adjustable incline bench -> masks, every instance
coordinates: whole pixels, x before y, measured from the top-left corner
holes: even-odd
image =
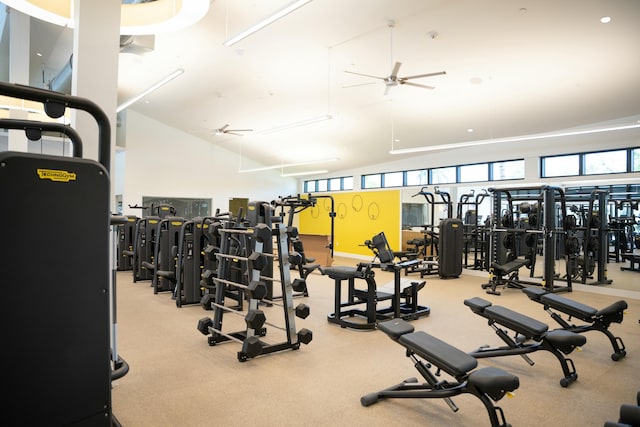
[[[488,367],[474,370],[477,366],[477,360],[460,350],[422,331],[414,332],[414,327],[400,318],[379,323],[378,328],[384,332],[394,341],[406,348],[406,355],[413,360],[414,365],[426,382],[419,384],[417,378],[409,378],[394,386],[361,397],[361,404],[366,407],[371,405],[384,398],[443,398],[455,413],[458,409],[450,397],[466,393],[473,394],[481,400],[487,410],[492,427],[508,427],[501,407],[495,407],[492,401],[496,402],[519,387],[519,378],[498,368]],[[450,381],[436,378],[443,371],[456,380]],[[429,370],[436,368],[436,373]]]
[[[495,357],[502,356],[519,355],[532,367],[534,363],[526,354],[541,350],[550,351],[560,362],[564,375],[560,382],[561,387],[567,387],[573,382],[577,380],[577,374],[572,359],[565,358],[563,354],[569,354],[578,347],[586,343],[586,338],[573,332],[560,329],[548,331],[548,325],[522,314],[501,306],[495,306],[490,302],[478,297],[464,300],[464,302],[473,312],[489,320],[489,325],[494,329],[496,333],[508,346],[493,348],[484,346],[468,354],[476,358]],[[507,332],[495,325],[503,326],[515,332],[514,338],[510,337]]]
[[[490,267],[490,279],[488,283],[481,285],[483,289],[491,288],[486,291],[489,294],[500,295],[500,291],[496,291],[496,287],[500,286],[505,287],[522,288],[525,286],[519,280],[519,271],[521,267],[530,265],[530,259],[515,258],[517,259],[510,261],[505,264],[500,264],[493,262]]]
[[[608,329],[612,322],[621,323],[623,319],[624,313],[628,306],[625,300],[620,300],[610,305],[599,310],[589,306],[572,300],[554,293],[548,293],[545,289],[531,287],[527,287],[522,290],[530,299],[543,305],[545,310],[549,313],[554,320],[560,324],[563,329],[577,333],[582,333],[590,331],[600,331],[605,334],[610,341],[614,351],[611,355],[612,360],[617,361],[626,356],[626,350],[621,338],[614,336]],[[575,325],[569,323],[573,317],[589,323],[581,325]],[[554,310],[556,310],[569,316],[567,320]]]

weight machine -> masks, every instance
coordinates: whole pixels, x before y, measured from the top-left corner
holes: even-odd
[[[567,286],[558,286],[553,283],[556,278],[555,263],[559,256],[558,243],[562,242],[566,247],[566,240],[569,235],[566,228],[567,221],[557,219],[556,211],[566,212],[565,193],[560,187],[544,186],[508,188],[490,188],[489,191],[492,195],[492,220],[489,244],[489,282],[481,286],[489,293],[498,295],[497,286],[521,288],[528,285],[541,286],[549,292],[572,291],[571,272],[572,263],[567,259]],[[523,280],[519,276],[519,270],[526,266],[531,269],[530,278],[534,275],[538,247],[540,242],[543,255],[543,274],[540,278],[541,282]],[[529,248],[527,253],[521,256],[523,243]],[[520,202],[516,210],[516,202]]]
[[[573,237],[570,247],[564,246],[572,264],[572,279],[581,281],[579,283],[594,285],[611,284],[612,280],[607,278],[608,248],[608,236],[609,232],[606,207],[608,190],[602,189],[594,189],[588,194],[573,193],[567,196],[567,201],[572,203],[573,212],[569,214],[565,209],[561,211],[566,217],[578,215],[577,219],[567,219],[569,235]],[[595,280],[587,281],[594,278],[594,271],[596,275]]]
[[[457,207],[457,217],[463,221],[464,231],[464,266],[469,267],[469,254],[472,250],[473,256],[473,269],[478,270],[486,269],[488,234],[488,227],[482,224],[480,216],[478,215],[479,207],[489,195],[485,188],[480,193],[475,194],[474,190],[467,194],[461,194]],[[470,206],[471,208],[463,213],[463,206]]]
[[[0,95],[43,103],[45,112],[54,119],[63,116],[66,108],[86,111],[96,120],[98,131],[98,162],[82,158],[81,140],[65,130],[73,142],[73,157],[11,152],[0,152],[0,197],[7,206],[21,206],[21,218],[28,224],[40,224],[36,234],[15,225],[9,210],[4,209],[0,215],[0,230],[6,246],[2,256],[4,273],[12,280],[10,298],[3,298],[0,304],[0,323],[4,325],[2,335],[9,351],[3,351],[2,365],[8,368],[3,382],[10,393],[3,397],[4,418],[7,425],[68,425],[119,426],[113,414],[111,396],[112,381],[128,373],[128,365],[118,355],[116,346],[115,285],[116,268],[115,255],[116,238],[109,210],[111,135],[108,117],[95,103],[86,99],[26,86],[0,82]],[[23,120],[0,119],[0,128],[24,129],[28,139],[39,138],[43,131],[55,130],[53,125]],[[33,258],[24,255],[32,252],[34,241],[51,250],[38,261],[38,269],[47,275],[33,274]],[[34,338],[34,331],[43,331]],[[29,301],[26,305],[15,301]]]

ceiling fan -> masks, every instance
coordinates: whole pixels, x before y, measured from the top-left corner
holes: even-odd
[[[230,124],[225,124],[225,125],[212,131],[214,135],[219,135],[230,134],[234,135],[243,136],[242,134],[237,132],[251,132],[254,130],[252,129],[228,129],[229,125]]]
[[[383,80],[386,86],[384,94],[387,95],[391,87],[401,85],[408,85],[428,89],[435,89],[435,87],[411,82],[408,80],[443,75],[447,73],[444,71],[416,75],[404,77],[398,77],[398,72],[402,62],[396,62],[389,76],[385,77],[376,76],[349,71],[345,70],[346,73],[358,75]],[[364,84],[370,84],[369,82]]]

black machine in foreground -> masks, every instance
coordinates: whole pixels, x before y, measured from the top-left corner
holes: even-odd
[[[392,340],[405,347],[407,356],[413,361],[416,368],[426,382],[420,384],[416,378],[409,378],[394,386],[361,397],[361,404],[366,407],[386,398],[439,398],[444,400],[455,413],[458,409],[451,397],[465,393],[471,394],[479,398],[487,410],[492,427],[504,427],[508,426],[502,409],[493,404],[519,387],[519,378],[499,368],[491,367],[476,369],[478,363],[476,359],[453,346],[422,331],[414,331],[414,327],[400,318],[378,323],[378,328],[389,336]],[[453,378],[446,380],[440,377],[443,372]]]
[[[1,405],[5,425],[51,425],[102,426],[119,425],[112,412],[111,391],[112,381],[126,374],[128,367],[118,356],[111,340],[115,322],[115,269],[110,263],[110,251],[116,247],[110,237],[110,228],[113,224],[110,212],[110,125],[107,117],[97,105],[89,100],[31,87],[0,82],[0,95],[43,103],[45,112],[52,117],[61,117],[67,107],[85,111],[96,119],[99,133],[99,162],[82,158],[81,140],[73,140],[74,158],[9,151],[0,153],[0,198],[5,208],[0,215],[0,234],[3,240],[1,260],[7,297],[0,302],[0,320],[4,347],[1,362],[4,368],[3,385],[6,392]],[[40,139],[45,123],[0,119],[0,128],[24,129],[29,139]],[[38,227],[16,226],[16,208],[20,214],[20,222]],[[36,261],[32,255],[35,248],[44,252]]]

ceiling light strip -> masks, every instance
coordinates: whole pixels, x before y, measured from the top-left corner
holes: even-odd
[[[328,170],[324,169],[325,170],[320,170],[301,172],[293,173],[281,174],[281,177],[291,177],[308,175],[317,174],[321,174],[328,173]]]
[[[296,0],[268,17],[236,35],[226,40],[222,45],[231,46],[267,26],[280,19],[301,7],[312,1],[313,0]]]
[[[631,129],[640,128],[640,124],[624,125],[601,128],[581,130],[545,134],[522,136],[501,138],[467,142],[450,144],[446,144],[391,150],[389,154],[408,154],[412,153],[452,149],[501,143],[525,141],[559,137],[571,136],[606,132]]]
[[[162,79],[139,94],[125,101],[117,106],[116,112],[120,112],[139,100],[143,98],[158,89],[184,73],[184,69],[178,68],[173,72]]]
[[[269,170],[283,168],[287,167],[302,166],[313,164],[328,162],[335,161],[339,160],[339,158],[330,158],[326,159],[321,159],[304,162],[293,163],[283,164],[274,165],[250,169],[238,170],[239,173],[244,173],[264,171]]]
[[[303,126],[310,124],[332,119],[332,115],[322,115],[324,116],[315,117],[296,122],[278,126],[271,128],[262,130],[257,133],[265,134],[277,132],[292,128]]]

